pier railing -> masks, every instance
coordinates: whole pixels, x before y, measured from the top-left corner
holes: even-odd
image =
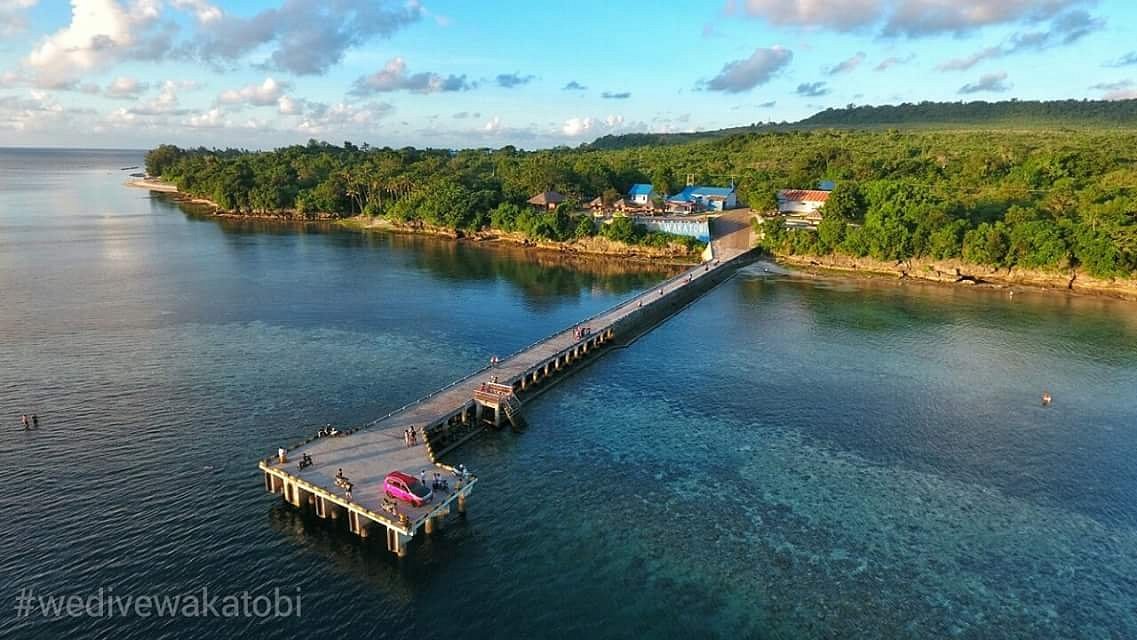
[[[453,381],[417,399],[407,403],[357,428],[346,430],[347,434],[373,427],[397,414],[427,401],[442,393],[495,369],[495,365],[485,365],[477,370]],[[649,290],[636,293],[621,300],[599,311],[576,323],[578,325],[585,325],[594,320],[610,313],[642,297],[648,296],[650,291],[666,287],[689,276],[694,266],[652,286]],[[562,328],[516,350],[501,360],[508,360],[552,339],[567,331]],[[285,449],[290,451],[311,441],[312,437]],[[578,342],[586,342],[586,338],[581,338]]]
[[[494,365],[484,365],[483,367],[396,409],[363,425],[361,429],[371,428],[398,413],[424,402],[469,380],[494,369]],[[595,319],[603,316],[647,294],[647,292],[639,292],[608,307],[596,313],[577,323],[582,326]],[[518,349],[501,360],[504,361],[517,356],[564,333],[566,329],[560,329]],[[653,286],[652,289],[667,286],[687,276],[689,269]]]

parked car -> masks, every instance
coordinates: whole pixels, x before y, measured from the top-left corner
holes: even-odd
[[[412,504],[413,506],[420,507],[431,502],[433,498],[433,491],[411,475],[395,470],[387,475],[384,482],[384,492],[388,497]]]

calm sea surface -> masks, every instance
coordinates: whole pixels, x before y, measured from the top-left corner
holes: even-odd
[[[467,518],[416,544],[401,562],[382,547],[299,516],[265,491],[255,460],[326,422],[362,423],[640,290],[668,273],[410,237],[212,220],[122,185],[139,152],[0,150],[0,556],[0,637],[141,639],[186,637],[597,638],[1137,638],[1137,304],[1061,296],[788,278],[752,267],[629,347],[610,354],[528,406],[529,431],[485,435],[452,456],[481,476]],[[302,615],[281,619],[14,615],[19,594],[169,596],[204,589],[214,596],[302,592]],[[38,413],[40,430],[21,431],[21,413]],[[1038,404],[1043,389],[1055,395],[1052,408]]]

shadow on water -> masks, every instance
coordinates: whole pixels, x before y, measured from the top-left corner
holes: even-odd
[[[338,573],[381,588],[385,594],[401,602],[410,602],[418,588],[437,579],[440,569],[458,560],[462,549],[473,534],[473,524],[466,516],[455,514],[446,517],[437,530],[429,535],[420,532],[411,543],[408,556],[401,559],[387,549],[383,529],[376,526],[366,540],[348,531],[345,519],[321,519],[306,511],[302,512],[282,502],[275,502],[268,510],[266,517],[271,530],[296,548],[315,556],[301,565],[315,562],[332,567]]]
[[[501,281],[512,285],[527,303],[540,307],[593,290],[621,296],[644,288],[684,270],[683,266],[651,263],[610,257],[569,254],[510,245],[379,231],[357,231],[345,229],[332,222],[297,222],[250,218],[212,216],[207,207],[175,201],[156,193],[154,202],[177,206],[190,221],[214,224],[223,232],[226,240],[238,247],[246,246],[241,241],[249,238],[260,239],[273,236],[319,236],[338,247],[389,251],[397,253],[414,267],[441,279],[457,281]]]

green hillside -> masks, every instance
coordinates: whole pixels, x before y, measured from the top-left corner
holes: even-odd
[[[599,138],[587,146],[598,149],[616,149],[649,145],[672,144],[711,140],[744,133],[820,129],[870,129],[883,128],[941,130],[946,129],[1042,129],[1065,128],[1114,128],[1137,129],[1137,99],[1108,101],[1099,100],[934,102],[904,103],[898,105],[860,106],[827,109],[797,122],[761,123],[704,132],[668,134],[640,134],[610,135]]]

